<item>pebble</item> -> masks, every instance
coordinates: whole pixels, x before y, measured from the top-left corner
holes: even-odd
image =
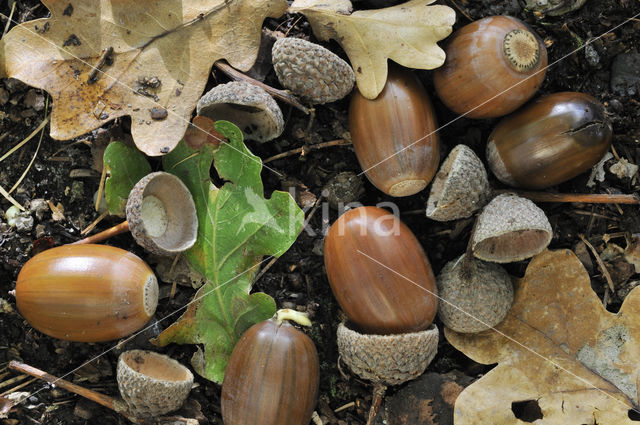
[[[600,61],[600,57],[598,53],[592,44],[587,44],[584,49],[585,57],[590,66],[595,67],[597,67]]]
[[[36,213],[35,214],[38,220],[42,220],[45,213],[49,211],[49,208],[45,200],[41,198],[37,198],[30,201],[29,210],[32,214]]]
[[[612,91],[621,95],[628,96],[633,96],[640,92],[640,53],[623,53],[615,56],[611,69],[611,78],[610,82]]]

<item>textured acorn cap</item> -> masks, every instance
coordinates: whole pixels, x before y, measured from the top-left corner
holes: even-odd
[[[433,181],[430,194],[427,203],[426,213],[428,218],[439,221],[446,221],[469,217],[477,210],[483,207],[489,199],[491,191],[486,170],[479,158],[468,146],[460,144],[452,150],[440,168]]]
[[[121,354],[118,361],[117,372],[117,379],[120,393],[132,413],[140,417],[156,417],[180,408],[186,399],[193,383],[193,375],[190,370],[175,360],[165,355],[149,351],[139,350],[131,350]]]
[[[550,242],[553,234],[551,226],[544,212],[531,201],[512,194],[501,194],[488,203],[478,217],[472,241],[472,248],[474,256],[486,261],[505,263],[519,261],[533,256],[544,250]]]
[[[281,84],[303,99],[314,104],[323,104],[341,99],[352,91],[355,80],[355,74],[349,64],[327,49],[319,45],[297,38],[279,38],[274,44],[272,50],[272,61],[277,76]]]
[[[246,139],[264,142],[274,139],[281,135],[284,129],[284,119],[281,111],[275,100],[263,89],[250,83],[237,81],[218,85],[201,97],[197,104],[197,114],[208,117],[215,121],[220,120],[227,120],[238,126]]]
[[[427,329],[422,331],[402,334],[384,335],[361,334],[341,322],[337,331],[337,342],[341,360],[356,374],[362,378],[375,383],[381,383],[387,385],[397,385],[416,378],[421,375],[435,356],[437,350],[439,333],[437,327],[433,324]]]
[[[148,175],[139,180],[129,194],[126,207],[126,214],[130,230],[136,242],[150,252],[160,255],[171,255],[185,250],[193,246],[197,238],[198,221],[194,201],[188,189],[180,179],[174,175],[164,172],[155,172]]]
[[[525,72],[529,71],[537,66],[540,60],[540,46],[536,37],[530,31],[521,28],[517,28],[506,34],[503,40],[503,50],[504,56],[511,67],[518,72]]]
[[[509,274],[498,264],[486,262],[471,257],[464,260],[464,254],[457,259],[446,264],[437,278],[438,293],[442,301],[439,305],[438,315],[445,326],[459,333],[473,333],[480,332],[495,326],[503,320],[512,305],[514,295],[513,286]]]

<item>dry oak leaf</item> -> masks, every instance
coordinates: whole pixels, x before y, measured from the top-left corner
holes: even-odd
[[[445,328],[446,339],[456,348],[477,362],[484,364],[499,363],[496,367],[464,390],[456,399],[454,420],[456,425],[486,424],[505,425],[532,423],[540,425],[588,424],[609,425],[635,424],[638,413],[629,409],[637,410],[640,361],[640,289],[636,288],[628,295],[618,314],[607,312],[590,286],[589,276],[577,257],[570,250],[544,251],[532,259],[523,278],[517,281],[514,303],[505,320],[494,329],[477,334],[459,334]],[[517,418],[514,407],[529,401],[529,418]]]
[[[322,40],[334,39],[340,44],[348,56],[355,72],[358,89],[368,99],[375,99],[384,87],[387,76],[387,58],[406,67],[420,69],[433,69],[443,65],[446,53],[435,43],[450,35],[455,19],[455,11],[444,5],[427,6],[436,0],[412,0],[396,6],[374,10],[358,11],[348,14],[350,3],[345,0],[295,0],[289,9],[290,12],[302,13],[310,21],[315,36]]]
[[[223,58],[239,70],[248,70],[255,61],[260,43],[261,29],[264,18],[281,16],[287,8],[286,0],[201,0],[197,1],[113,0],[43,0],[52,17],[25,22],[13,28],[0,42],[0,64],[4,63],[5,76],[16,78],[32,86],[46,90],[52,97],[54,105],[51,115],[51,136],[56,139],[71,139],[94,129],[117,117],[131,116],[131,130],[136,146],[148,155],[162,155],[172,150],[184,134],[195,106],[204,89],[212,63]]]

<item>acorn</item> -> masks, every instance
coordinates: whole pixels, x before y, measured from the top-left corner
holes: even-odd
[[[533,256],[543,251],[549,244],[553,235],[551,226],[544,212],[531,201],[513,194],[507,193],[496,197],[486,205],[477,219],[471,242],[472,251],[474,256],[485,261],[504,263],[519,261]]]
[[[599,161],[610,148],[612,136],[612,126],[606,115],[602,104],[587,94],[575,92],[561,92],[538,98],[526,107],[501,121],[492,132],[487,143],[487,160],[492,171],[501,182],[512,186],[533,189],[541,189],[564,182],[588,170]]]
[[[494,327],[502,321],[512,305],[514,296],[513,286],[509,275],[504,268],[497,264],[479,260],[464,254],[455,260],[448,262],[437,277],[437,284],[441,300],[438,311],[438,316],[445,326],[459,333],[477,333]]]
[[[215,121],[222,120],[230,121],[240,128],[243,134],[244,138],[261,142],[269,141],[280,136],[284,130],[284,119],[281,111],[275,100],[263,89],[250,83],[241,81],[234,81],[224,84],[220,84],[216,86],[200,98],[197,104],[197,114],[211,119]]]
[[[293,37],[284,37],[275,41],[272,50],[272,60],[274,69],[281,84],[304,100],[314,104],[322,104],[335,101],[343,98],[352,90],[355,82],[355,75],[350,65],[331,51],[317,44],[301,39]]]
[[[440,221],[446,221],[469,217],[476,211],[484,206],[488,201],[491,195],[491,189],[485,167],[475,153],[468,146],[460,144],[453,149],[441,166],[433,181],[427,204],[426,214],[429,219]]]
[[[328,231],[324,246],[324,258],[327,275],[334,296],[355,328],[364,333],[384,335],[420,331],[428,328],[437,312],[437,295],[436,280],[425,252],[411,230],[394,215],[383,209],[375,207],[360,207],[348,211],[338,218]]]
[[[386,194],[397,197],[412,195],[424,189],[435,175],[439,161],[439,141],[436,132],[437,127],[435,115],[430,99],[418,78],[408,70],[390,66],[388,77],[384,89],[376,99],[372,100],[367,99],[356,90],[352,97],[349,110],[349,119],[350,133],[357,158],[368,179],[379,189]]]
[[[547,53],[543,41],[520,20],[507,16],[492,16],[473,22],[461,28],[451,36],[445,49],[446,57],[444,65],[434,71],[434,86],[439,97],[452,111],[470,118],[489,118],[502,116],[514,111],[534,95],[541,85],[545,77],[547,62]]]
[[[222,416],[225,425],[308,425],[318,398],[319,384],[319,361],[316,349],[310,338],[285,320],[293,320],[310,327],[310,323],[302,313],[286,309],[279,310],[275,317],[254,325],[245,332],[235,346],[226,369],[222,387],[221,400]]]
[[[41,252],[26,262],[18,275],[15,292],[17,308],[31,326],[52,337],[77,342],[100,342],[123,338],[142,328],[154,314],[158,300],[158,282],[151,269],[137,256],[127,251],[110,246],[85,244],[60,246]]]
[[[118,360],[117,371],[117,380],[120,393],[127,406],[130,413],[141,418],[153,418],[174,411],[180,408],[188,396],[193,384],[194,376],[188,368],[175,360],[165,355],[145,350],[131,350],[121,354]]]

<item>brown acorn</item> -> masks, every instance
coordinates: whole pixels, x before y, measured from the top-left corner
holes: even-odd
[[[385,335],[420,331],[428,328],[437,312],[436,280],[426,255],[419,242],[408,227],[395,216],[383,209],[375,207],[360,207],[346,212],[332,225],[325,239],[324,251],[326,271],[334,296],[356,329],[365,333]]]
[[[471,118],[487,118],[503,116],[515,110],[533,96],[544,80],[547,63],[547,53],[543,41],[521,21],[510,16],[492,16],[473,22],[461,28],[451,36],[445,49],[446,57],[444,65],[434,71],[434,85],[440,99],[453,111]]]
[[[127,336],[140,329],[154,314],[158,299],[158,282],[152,271],[139,257],[127,251],[110,246],[86,244],[82,245],[65,245],[49,249],[36,255],[25,264],[18,275],[15,292],[18,310],[33,327],[50,336],[60,339],[81,342],[97,342],[113,340]]]
[[[587,94],[575,92],[561,92],[539,98],[521,110],[502,120],[491,133],[487,145],[487,160],[492,171],[500,181],[511,186],[533,189],[541,189],[564,182],[588,170],[600,160],[610,147],[612,135],[612,126],[606,115],[602,104]]]
[[[372,100],[367,99],[356,90],[352,96],[349,112],[349,125],[354,148],[361,167],[370,181],[379,189],[385,193],[396,197],[412,195],[424,189],[436,173],[439,161],[439,141],[436,133],[437,125],[432,105],[424,88],[416,76],[407,70],[391,66],[384,89],[376,99]]]
[[[316,349],[310,338],[282,318],[298,317],[300,313],[281,309],[276,317],[254,325],[244,333],[234,348],[225,372],[221,397],[222,416],[225,425],[308,425],[317,401],[319,387],[319,361]]]

